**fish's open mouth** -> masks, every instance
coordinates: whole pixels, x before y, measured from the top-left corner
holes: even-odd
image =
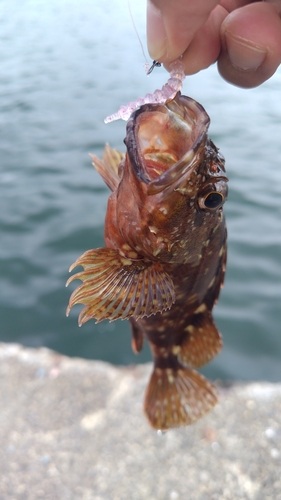
[[[203,107],[192,99],[178,93],[174,99],[163,104],[150,104],[144,105],[133,114],[127,126],[127,136],[125,140],[131,164],[137,178],[150,185],[148,190],[152,192],[160,191],[174,182],[189,169],[191,169],[195,155],[199,147],[205,144],[209,122],[209,118]]]
[[[138,133],[138,141],[141,154],[143,158],[143,164],[146,174],[150,181],[155,179],[165,172],[182,158],[182,157],[190,148],[192,129],[176,114],[170,112],[167,108],[163,106],[163,111],[148,112],[144,112],[140,117]]]

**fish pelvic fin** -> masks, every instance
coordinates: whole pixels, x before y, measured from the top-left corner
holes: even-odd
[[[96,170],[100,174],[104,181],[111,190],[112,191],[116,190],[119,184],[120,180],[118,172],[120,163],[121,163],[125,155],[119,152],[118,150],[110,148],[111,147],[106,143],[103,154],[103,159],[101,160],[94,155],[90,154],[91,160],[92,158],[92,163]]]
[[[188,365],[197,368],[206,364],[212,360],[222,349],[222,338],[212,318],[212,313],[208,310],[206,305],[203,303],[196,309],[194,314],[190,319],[184,330],[184,335],[179,346],[174,346],[175,353],[177,352],[179,362],[185,365]]]
[[[129,320],[131,325],[132,337],[132,344],[131,342],[133,352],[136,354],[140,353],[143,347],[144,341],[144,333],[143,331],[140,327],[138,321],[133,318],[135,317],[131,317]]]
[[[193,369],[182,366],[178,368],[154,368],[145,396],[144,407],[144,411],[152,427],[158,430],[165,430],[172,428],[191,424],[200,418],[210,410],[218,401],[218,395],[216,387],[199,373]]]
[[[83,271],[73,275],[68,279],[66,286],[77,278],[83,282],[71,295],[66,312],[67,316],[74,305],[80,303],[85,305],[80,314],[78,320],[79,326],[94,317],[97,323],[106,319],[112,321],[118,319],[127,319],[132,316],[136,319],[152,315],[170,308],[175,300],[174,286],[170,277],[158,263],[146,262],[142,260],[131,260],[122,256],[118,250],[110,248],[98,248],[86,252],[70,267],[70,271],[79,265],[83,266]]]

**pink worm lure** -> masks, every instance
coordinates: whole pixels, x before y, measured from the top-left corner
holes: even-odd
[[[105,118],[104,121],[106,124],[119,119],[128,120],[134,110],[138,108],[144,104],[153,103],[165,103],[166,101],[174,98],[178,91],[180,91],[182,87],[183,81],[185,77],[183,66],[180,60],[176,60],[169,66],[171,67],[170,76],[166,84],[164,84],[161,90],[157,89],[151,94],[147,94],[142,98],[137,98],[136,101],[128,103],[127,105],[121,106],[117,112]]]

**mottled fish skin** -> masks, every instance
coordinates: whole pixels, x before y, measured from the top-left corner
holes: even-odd
[[[212,309],[218,298],[224,277],[226,262],[226,229],[222,206],[227,197],[227,182],[223,158],[207,135],[210,119],[202,106],[192,99],[178,93],[176,97],[164,105],[148,104],[133,113],[127,125],[126,157],[106,146],[103,161],[92,156],[94,165],[113,192],[109,198],[105,224],[105,248],[90,250],[80,257],[70,269],[82,264],[83,271],[72,276],[68,281],[78,278],[83,282],[71,295],[67,313],[76,302],[86,305],[79,315],[80,324],[92,318],[101,320],[129,319],[132,327],[132,346],[135,352],[140,351],[146,336],[154,358],[154,368],[145,396],[144,409],[150,423],[154,428],[163,430],[192,423],[201,417],[217,403],[217,389],[194,369],[210,361],[221,350],[222,340],[212,318]]]

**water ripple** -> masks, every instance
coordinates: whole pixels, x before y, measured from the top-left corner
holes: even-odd
[[[144,74],[142,54],[130,20],[127,3],[120,0],[111,3],[109,16],[107,2],[86,0],[36,1],[2,0],[0,8],[1,27],[0,34],[0,141],[1,155],[0,178],[0,288],[1,340],[22,342],[26,345],[45,345],[71,355],[99,358],[123,364],[150,359],[147,349],[137,358],[131,353],[129,327],[125,322],[95,324],[91,322],[78,329],[77,324],[78,307],[72,311],[70,318],[65,318],[65,310],[70,291],[64,287],[70,265],[83,251],[103,244],[103,225],[109,191],[92,167],[89,152],[100,156],[105,142],[124,151],[125,124],[120,122],[105,126],[102,120],[125,103],[162,86],[168,76],[163,69],[157,69],[148,79]],[[224,351],[207,369],[212,376],[280,380],[281,339],[280,335],[281,243],[281,154],[280,131],[281,102],[280,95],[281,71],[259,88],[247,91],[226,84],[213,68],[186,79],[184,92],[204,104],[211,118],[210,134],[225,156],[229,180],[230,193],[226,208],[229,236],[229,252],[226,282],[215,315],[225,341]],[[145,15],[143,2],[135,2],[133,8],[138,29],[145,45]]]

